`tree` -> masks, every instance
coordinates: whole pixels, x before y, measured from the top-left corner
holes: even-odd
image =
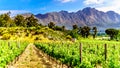
[[[111,28],[107,29],[106,28],[105,32],[108,36],[109,35],[111,40],[112,40],[117,37],[117,36],[119,32],[118,30]]]
[[[95,38],[97,33],[97,27],[93,27],[93,29],[92,29],[94,33],[93,34],[93,38]]]
[[[12,26],[13,23],[11,18],[10,17],[10,13],[4,13],[6,14],[1,14],[0,17],[0,26],[3,27],[7,27]]]
[[[62,31],[65,31],[65,26],[62,26]]]
[[[76,29],[72,30],[71,30],[69,34],[72,38],[78,38],[79,34],[78,36],[78,30]]]
[[[90,29],[91,31],[90,27],[86,26],[85,26],[80,29],[82,30],[78,30],[82,32],[81,33],[82,37],[87,38],[88,38],[88,37],[90,34]]]
[[[75,25],[73,25],[73,29],[78,29],[78,27],[75,23]]]
[[[25,26],[25,20],[23,16],[21,15],[17,15],[14,19],[14,21],[17,27],[18,26]]]
[[[57,30],[62,31],[62,27],[58,26],[55,26],[54,29]]]
[[[48,27],[54,29],[55,25],[55,23],[54,22],[50,22],[48,25]]]
[[[38,26],[38,19],[35,18],[33,14],[31,16],[26,18],[25,20],[27,27]]]

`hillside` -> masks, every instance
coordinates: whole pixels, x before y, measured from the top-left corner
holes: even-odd
[[[118,27],[120,24],[120,15],[113,11],[104,12],[97,10],[94,8],[86,7],[88,8],[84,8],[83,10],[76,11],[78,12],[73,12],[69,13],[68,11],[52,12],[44,14],[39,14],[35,15],[39,20],[39,22],[45,25],[52,21],[53,23],[54,21],[56,25],[60,26],[64,25],[69,29],[71,28],[73,24],[77,24],[79,26],[87,26],[85,25],[90,26],[92,26],[103,27],[101,28],[106,27],[104,28],[111,27]]]

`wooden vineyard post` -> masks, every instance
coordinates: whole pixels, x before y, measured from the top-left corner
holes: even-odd
[[[97,44],[97,49],[98,51],[99,47]]]
[[[82,43],[81,42],[79,47],[80,49],[80,64],[82,61]]]
[[[20,41],[17,41],[17,47],[20,48]]]
[[[2,45],[2,42],[0,42],[0,45]]]
[[[49,53],[48,58],[49,56],[49,60],[50,62],[50,57],[51,55]],[[47,45],[50,47],[50,44]]]
[[[105,60],[107,60],[107,44],[104,45],[105,51],[104,49],[105,55]]]
[[[69,43],[67,46],[67,52],[69,55]],[[70,64],[69,62],[67,68],[70,68]]]
[[[8,46],[10,47],[10,42],[8,42]]]
[[[115,45],[114,44],[113,48],[116,49]]]

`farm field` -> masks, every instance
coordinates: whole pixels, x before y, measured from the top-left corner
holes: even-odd
[[[103,39],[94,39],[90,36],[89,38],[83,38],[79,36],[79,37],[76,41],[72,41],[71,38],[71,36],[66,34],[66,33],[60,31],[56,31],[51,29],[47,27],[32,27],[28,28],[13,27],[9,28],[1,28],[0,32],[1,36],[1,42],[0,40],[1,50],[1,56],[0,58],[1,62],[0,67],[2,68],[6,67],[11,68],[25,68],[23,67],[29,68],[33,67],[40,68],[65,68],[69,67],[76,68],[119,68],[120,66],[120,61],[119,63],[120,55],[120,42],[115,40],[107,41],[109,40]],[[101,37],[100,37],[98,38],[103,38]],[[24,41],[26,42],[23,42]],[[31,43],[33,44],[30,44]]]
[[[96,68],[94,67],[98,68],[101,67],[99,68],[103,67],[101,68],[119,68],[120,66],[120,60],[119,62],[120,56],[119,58],[120,54],[120,42],[110,41],[112,42],[106,41],[98,41],[100,40],[91,41],[87,39],[88,40],[82,40],[79,42],[73,43],[68,43],[64,42],[58,43],[35,43],[36,47],[37,47],[41,50],[42,50],[49,55],[55,58],[60,60],[62,62],[74,68]],[[80,44],[81,43],[82,47],[81,50],[82,48],[81,52],[82,51],[80,55]],[[105,44],[106,46],[106,51],[105,48]],[[81,56],[83,57],[80,57]]]
[[[9,0],[0,0],[0,68],[120,68],[120,5],[118,1],[118,0],[109,1],[107,0],[13,0],[9,2]]]

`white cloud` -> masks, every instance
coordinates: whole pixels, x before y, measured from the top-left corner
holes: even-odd
[[[93,7],[101,11],[108,12],[106,11],[111,11],[111,10],[116,12],[120,14],[120,1],[118,0],[86,0],[83,2],[85,6],[88,6]],[[89,3],[88,4],[88,2],[89,2]]]
[[[90,5],[97,4],[101,4],[105,1],[103,0],[85,0],[84,3],[86,5]]]
[[[6,13],[10,11],[11,12],[11,16],[14,16],[18,14],[26,13],[30,13],[30,11],[22,10],[0,10],[0,14],[2,14]]]
[[[72,2],[76,1],[74,0],[56,0],[61,2],[63,3]]]

